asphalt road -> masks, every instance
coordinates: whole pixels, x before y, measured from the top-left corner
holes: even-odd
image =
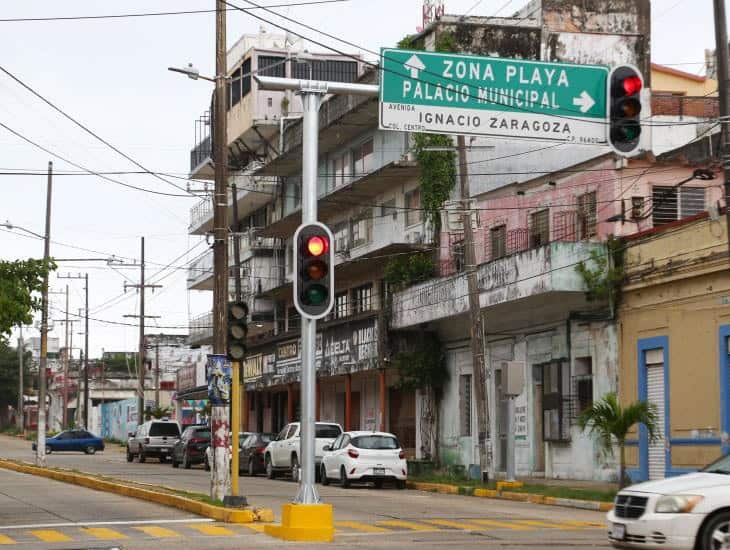
[[[455,544],[460,548],[592,548],[607,547],[603,514],[589,511],[452,495],[444,495],[389,488],[378,490],[366,487],[343,489],[337,486],[318,486],[322,500],[333,505],[337,532],[334,546],[392,548],[408,547],[435,548]],[[223,526],[200,522],[190,527],[188,513],[30,476],[34,482],[15,489],[15,493],[6,496],[5,479],[17,475],[0,470],[0,533],[10,537],[18,544],[32,544],[27,548],[109,548],[113,545],[82,546],[57,543],[40,543],[25,529],[7,529],[17,525],[19,516],[26,524],[130,521],[149,520],[164,531],[140,530],[143,525],[121,524],[116,529],[127,537],[118,540],[124,548],[149,547],[150,539],[159,538],[159,544],[179,547],[173,539],[194,538],[196,546],[204,548],[227,548],[229,539],[239,546],[243,542],[270,547],[289,546],[243,526]],[[190,470],[179,469],[151,460],[143,464],[127,463],[123,452],[114,447],[90,457],[81,453],[54,453],[48,457],[48,465],[111,476],[132,481],[207,493],[209,489],[209,474],[198,466]],[[286,480],[240,477],[241,494],[246,495],[251,505],[272,508],[277,516],[283,503],[290,501],[296,492],[296,484]],[[0,456],[32,462],[34,458],[30,443],[1,436],[0,441]],[[89,532],[70,526],[73,541],[89,540]],[[23,496],[24,486],[29,493],[33,484],[43,487],[42,498]],[[24,502],[27,509],[23,514],[15,513],[11,503],[13,499]],[[220,536],[205,533],[201,525],[215,527]],[[42,499],[58,500],[61,514]],[[167,531],[176,533],[175,537],[153,536]],[[315,548],[323,545],[297,544],[297,548]],[[47,514],[58,514],[56,521]]]

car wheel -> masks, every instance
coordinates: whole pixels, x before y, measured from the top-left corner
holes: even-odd
[[[167,462],[167,458],[166,455],[162,454],[164,455],[160,455],[159,460],[160,463],[163,464]]]
[[[188,456],[187,451],[185,451],[183,455],[182,463],[184,468],[187,469],[191,469],[191,463]]]
[[[134,457],[131,453],[129,447],[127,447],[126,452],[126,459],[128,463],[129,463],[133,462],[134,458]]]
[[[146,459],[146,457],[143,449],[141,447],[140,449],[137,457],[138,459],[138,463],[144,463]]]
[[[727,548],[727,541],[730,536],[730,512],[724,511],[712,516],[706,523],[702,529],[699,540],[700,543],[698,548],[702,550],[719,550]]]
[[[404,480],[397,480],[396,484],[397,488],[397,489],[402,490],[406,488],[406,481]]]
[[[348,479],[346,471],[344,466],[342,466],[340,470],[340,483],[342,488],[346,488],[350,487],[350,480]]]
[[[255,469],[253,458],[250,458],[248,462],[248,475],[253,477],[256,474]]]
[[[324,464],[322,464],[320,468],[320,478],[322,485],[326,486],[330,484],[329,479],[326,474],[326,470]]]
[[[265,459],[265,466],[266,472],[268,479],[275,479],[276,477],[276,472],[271,461],[271,458],[268,454]]]
[[[293,455],[291,459],[291,480],[298,483],[300,473],[299,468],[299,464],[297,456]]]
[[[53,450],[52,447],[48,446],[46,446],[45,450],[45,454],[47,455],[52,454]]]
[[[84,449],[84,453],[88,455],[93,455],[94,453],[95,455],[96,449],[93,445],[89,445]]]

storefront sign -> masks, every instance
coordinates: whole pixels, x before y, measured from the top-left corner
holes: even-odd
[[[260,378],[263,373],[264,356],[262,354],[258,354],[246,358],[244,362],[244,381],[251,381]]]
[[[196,365],[184,365],[176,372],[177,380],[177,391],[178,393],[195,388],[197,386],[196,381]]]
[[[226,355],[208,354],[207,359],[206,367],[208,390],[208,398],[212,405],[226,405],[230,403],[231,380],[232,375],[231,368],[231,363]]]

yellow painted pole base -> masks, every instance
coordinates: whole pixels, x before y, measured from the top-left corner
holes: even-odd
[[[333,510],[331,504],[305,504],[287,503],[282,506],[282,524],[265,524],[264,532],[273,537],[289,541],[332,542],[334,538]]]

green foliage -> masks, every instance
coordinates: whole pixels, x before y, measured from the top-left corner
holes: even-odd
[[[56,268],[55,263],[49,261],[29,259],[30,260],[6,261],[0,261],[0,342],[5,340],[14,326],[31,324],[33,320],[33,313],[41,309],[41,294],[43,287],[44,276]]]
[[[155,419],[159,419],[169,415],[171,411],[171,407],[147,407],[145,410],[145,419],[148,420]]]
[[[418,43],[414,43],[413,41],[416,35],[407,35],[401,39],[395,46],[400,49],[423,50],[423,46],[422,42]]]
[[[438,52],[457,52],[456,41],[454,34],[448,31],[445,31],[438,34],[436,41],[436,46],[435,50]]]
[[[453,147],[453,141],[450,136],[435,134],[414,134],[414,147],[417,160],[421,169],[420,181],[421,189],[421,206],[424,210],[426,219],[433,226],[436,233],[440,231],[441,223],[440,212],[444,203],[450,196],[456,183],[456,167],[455,162],[456,156],[454,151],[429,151],[429,147],[440,147],[444,148]]]
[[[408,391],[413,391],[417,389],[427,389],[440,390],[449,379],[449,374],[446,364],[445,354],[439,341],[434,335],[425,338],[419,350],[408,352],[400,352],[393,358],[393,363],[400,375],[400,379],[398,383],[399,388]]]
[[[576,270],[582,277],[587,288],[586,297],[590,302],[599,302],[608,300],[610,304],[615,305],[618,301],[621,286],[624,279],[623,256],[623,248],[620,240],[612,236],[606,241],[607,253],[595,249],[591,251],[590,258],[591,268],[587,263],[582,261],[576,266]],[[609,258],[613,258],[613,262],[609,262]]]
[[[0,410],[7,411],[8,404],[16,408],[18,401],[19,378],[19,366],[17,348],[13,348],[0,341]],[[24,356],[24,393],[28,394],[33,381],[32,377],[29,370],[32,360],[32,353],[26,352]]]
[[[435,270],[435,266],[433,261],[427,254],[416,254],[408,256],[399,256],[391,259],[384,269],[384,278],[387,283],[397,289],[402,289],[424,281],[433,277]]]

